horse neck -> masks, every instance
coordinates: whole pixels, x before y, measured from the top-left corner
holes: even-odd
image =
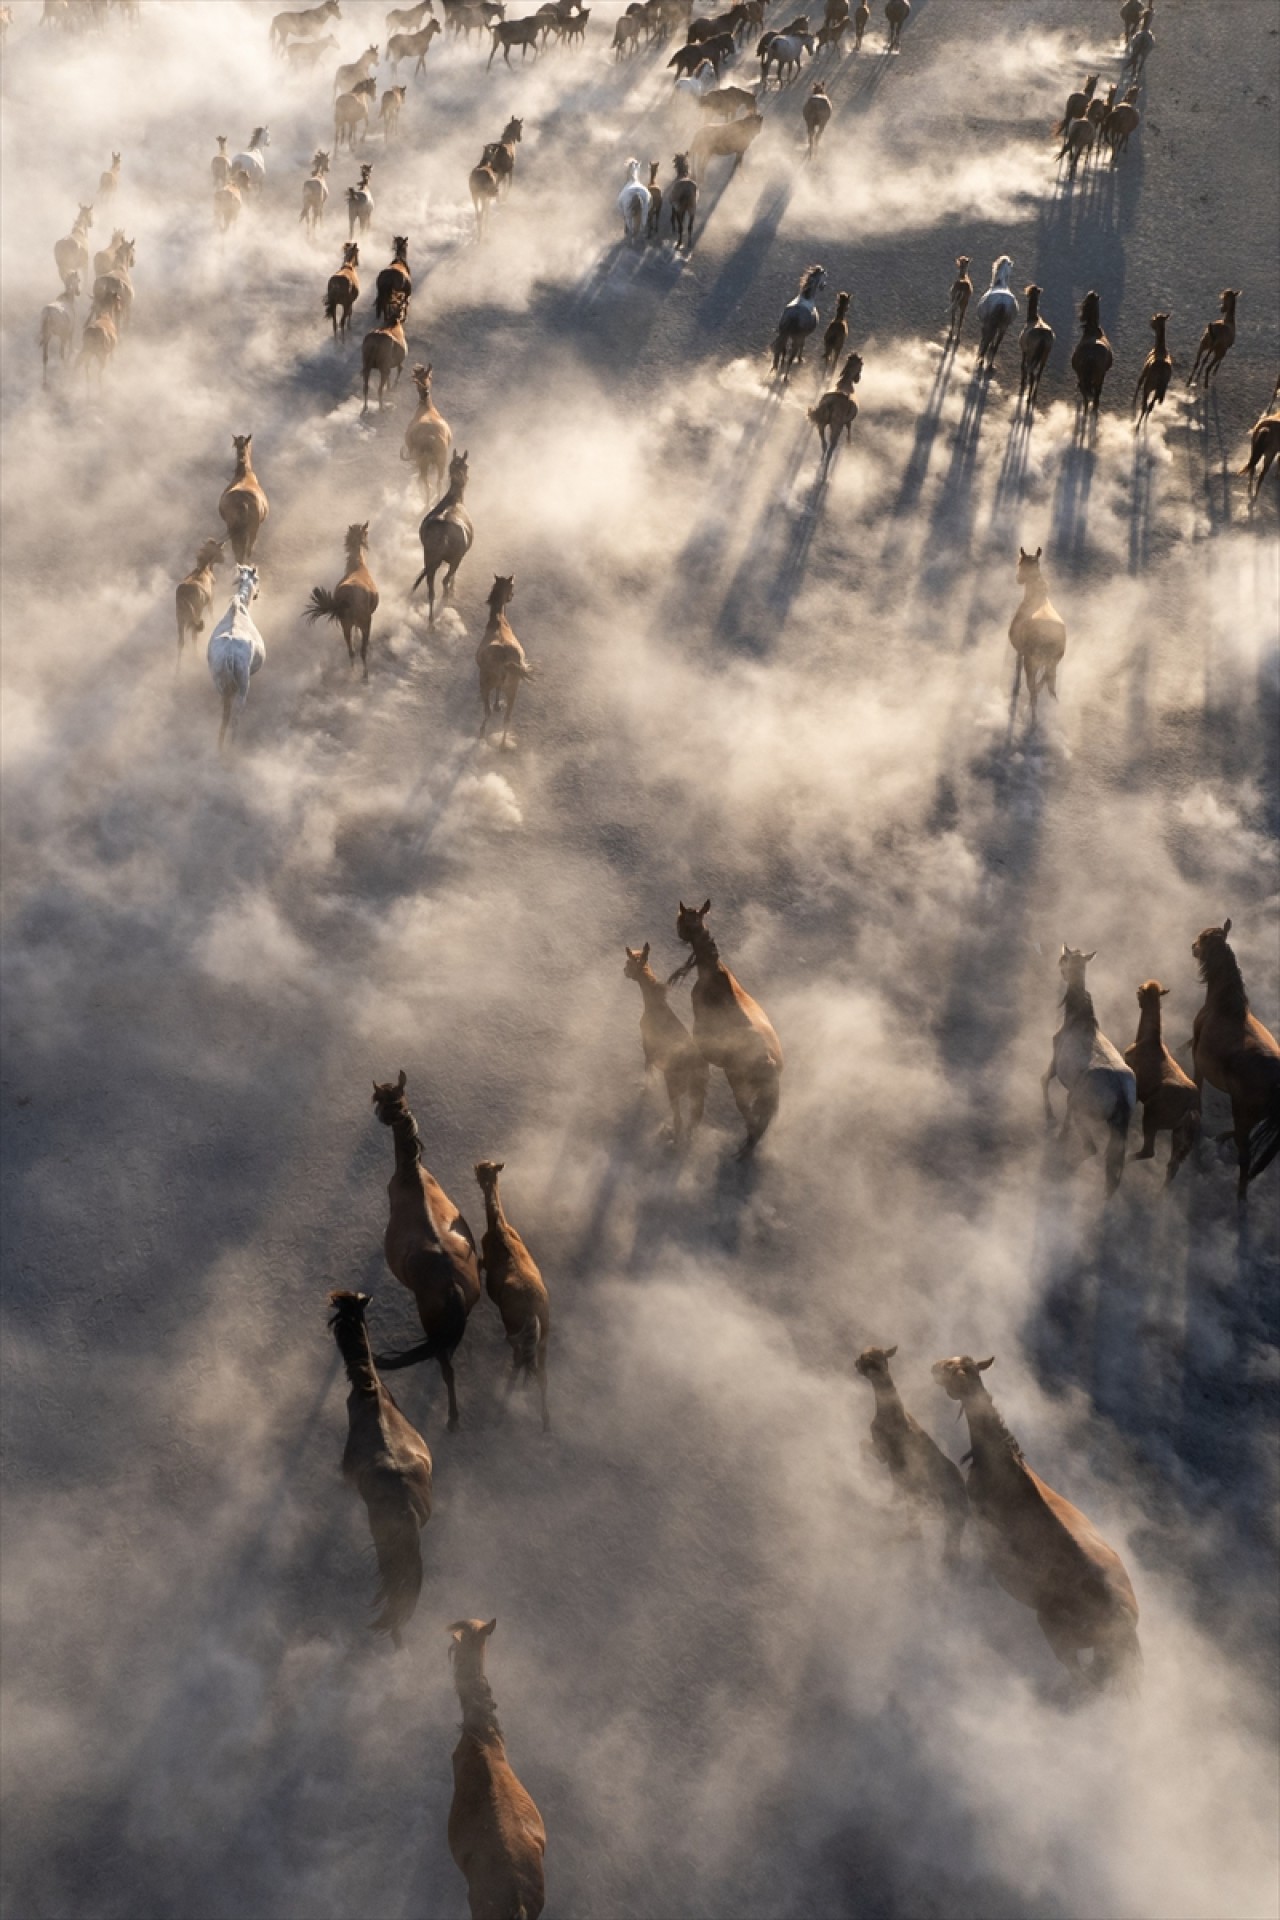
[[[1224,946],[1211,969],[1205,972],[1206,997],[1218,1011],[1243,1016],[1248,1010],[1249,1002],[1240,967],[1231,949]]]
[[[1158,1046],[1162,1045],[1162,1010],[1160,1000],[1156,999],[1150,1003],[1143,1003],[1140,1008],[1140,1015],[1135,1044],[1154,1043]]]
[[[1166,320],[1160,319],[1154,323],[1155,342],[1153,351],[1156,358],[1161,359],[1167,357],[1166,336]]]
[[[1021,1451],[984,1387],[979,1386],[976,1391],[966,1396],[962,1403],[968,1426],[973,1467],[976,1472],[994,1473],[1006,1477],[1021,1477],[1025,1471]]]
[[[371,1397],[376,1396],[378,1389],[367,1328],[363,1318],[342,1316],[338,1318],[334,1328],[336,1342],[343,1358],[351,1387],[354,1392]]]
[[[411,1112],[406,1107],[390,1122],[395,1150],[395,1173],[398,1178],[416,1182],[421,1162],[421,1144],[416,1122]]]
[[[497,1715],[496,1702],[493,1692],[482,1670],[478,1669],[472,1672],[455,1672],[455,1682],[463,1715],[462,1732],[482,1742],[502,1744],[503,1738]]]
[[[636,976],[642,995],[646,1010],[654,1010],[667,1007],[667,990],[654,973],[652,967],[647,964],[642,972]]]
[[[1070,983],[1067,988],[1063,1003],[1064,1024],[1087,1024],[1096,1030],[1097,1020],[1091,996],[1083,984]]]
[[[1047,588],[1041,573],[1037,570],[1035,574],[1028,578],[1024,584],[1023,599],[1020,611],[1033,611],[1048,600]]]
[[[353,537],[346,544],[346,560],[349,569],[355,570],[363,567],[367,557],[368,547],[364,539],[357,539]]]
[[[691,943],[693,955],[700,982],[705,977],[713,977],[722,970],[717,944],[710,932],[704,928],[699,930]]]
[[[1027,311],[1027,327],[1035,327],[1039,320],[1039,313],[1040,291],[1036,290],[1027,295],[1028,304]]]
[[[905,1409],[895,1384],[887,1373],[881,1374],[872,1374],[870,1378],[876,1404],[877,1415],[883,1414],[905,1425],[906,1418]]]
[[[250,452],[246,450],[237,452],[236,470],[233,483],[239,482],[254,478]]]
[[[486,1215],[486,1223],[489,1230],[505,1238],[508,1231],[508,1226],[502,1206],[497,1180],[493,1179],[484,1186],[483,1193]]]

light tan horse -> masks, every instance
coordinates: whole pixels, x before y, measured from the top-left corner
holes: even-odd
[[[131,271],[136,259],[136,243],[122,238],[113,251],[110,265],[99,272],[94,282],[92,296],[95,304],[106,305],[113,294],[119,295],[118,323],[122,333],[128,327],[131,317],[134,295]]]
[[[1280,1044],[1252,1013],[1239,965],[1227,940],[1232,923],[1228,917],[1221,927],[1204,928],[1191,948],[1207,991],[1204,1005],[1196,1016],[1193,1031],[1193,1070],[1197,1090],[1205,1081],[1230,1097],[1233,1129],[1239,1160],[1238,1200],[1245,1201],[1249,1184],[1270,1164],[1280,1147]]]
[[[932,1510],[942,1519],[945,1531],[944,1558],[949,1565],[958,1560],[961,1540],[969,1515],[969,1503],[962,1473],[904,1406],[888,1365],[898,1349],[896,1344],[888,1349],[869,1347],[858,1356],[854,1367],[873,1389],[876,1410],[871,1424],[871,1444],[877,1458],[888,1467],[897,1494],[913,1507]]]
[[[717,945],[705,923],[711,904],[709,899],[697,910],[679,903],[676,925],[677,938],[692,948],[690,960],[671,977],[670,985],[696,967],[697,977],[692,991],[693,1035],[706,1061],[724,1071],[734,1098],[748,1131],[738,1158],[750,1156],[777,1112],[783,1059],[780,1042],[762,1008],[743,989],[719,956]]]
[[[118,256],[127,243],[125,231],[122,227],[113,230],[109,243],[95,253],[93,262],[94,276],[95,280],[115,270]]]
[[[708,1064],[689,1031],[669,1004],[667,987],[659,980],[649,964],[650,942],[637,951],[625,946],[624,976],[639,983],[643,1004],[640,1026],[645,1069],[662,1071],[672,1114],[672,1137],[678,1144],[702,1119],[709,1076]],[[682,1099],[688,1102],[689,1111],[686,1125],[681,1108]]]
[[[549,1297],[542,1276],[524,1241],[505,1216],[499,1192],[499,1177],[505,1164],[485,1161],[476,1164],[474,1171],[484,1197],[487,1222],[480,1249],[486,1290],[499,1311],[512,1356],[508,1395],[518,1380],[536,1380],[543,1432],[551,1430],[547,1399],[547,1347],[550,1323]]]
[[[225,235],[238,220],[243,202],[243,194],[240,180],[244,177],[239,175],[236,180],[230,181],[215,189],[213,196],[213,211],[215,224],[219,232]]]
[[[376,369],[379,380],[377,400],[380,411],[384,406],[386,393],[393,380],[397,386],[407,355],[407,344],[403,324],[408,308],[408,297],[400,293],[393,293],[388,299],[388,320],[365,335],[362,344],[363,414],[369,412],[369,385],[371,376]]]
[[[1124,1051],[1124,1060],[1136,1077],[1138,1099],[1143,1105],[1143,1146],[1134,1158],[1154,1159],[1157,1132],[1171,1131],[1171,1151],[1165,1185],[1172,1181],[1179,1167],[1194,1147],[1200,1131],[1201,1105],[1199,1089],[1177,1064],[1163,1040],[1161,998],[1170,991],[1155,979],[1140,984],[1136,992],[1140,1013],[1136,1042]]]
[[[389,145],[397,134],[401,115],[407,93],[407,85],[401,84],[384,90],[381,97],[379,115],[385,142]]]
[[[50,350],[54,344],[58,347],[60,358],[64,363],[70,355],[74,339],[74,305],[81,291],[80,274],[74,271],[69,275],[64,290],[42,308],[41,312],[38,340],[42,356],[42,384],[46,385]]]
[[[449,470],[449,486],[444,496],[428,513],[420,524],[419,535],[423,551],[423,567],[410,588],[410,596],[425,578],[428,586],[429,625],[434,627],[435,576],[441,565],[446,568],[442,592],[445,601],[451,598],[458,568],[474,542],[474,527],[463,505],[469,474],[468,451],[452,454]]]
[[[825,467],[833,455],[842,433],[851,441],[851,429],[858,412],[854,391],[864,369],[861,355],[854,353],[849,355],[834,387],[825,393],[806,416],[819,432],[822,462]]]
[[[111,167],[100,174],[98,193],[99,199],[110,200],[115,193],[118,187],[123,155],[113,150]]]
[[[432,366],[419,364],[412,369],[412,375],[418,394],[418,406],[407,428],[400,458],[415,464],[428,501],[437,487],[443,491],[453,442],[450,428],[433,404],[431,388]]]
[[[353,152],[358,131],[360,145],[367,139],[370,104],[377,94],[377,83],[374,79],[359,80],[352,89],[339,95],[334,105],[334,150],[339,153],[345,143]]]
[[[1210,322],[1204,330],[1188,380],[1188,387],[1195,387],[1202,371],[1206,388],[1211,377],[1215,375],[1236,337],[1236,312],[1241,290],[1226,289],[1220,296],[1221,317]]]
[[[352,668],[355,664],[354,633],[360,635],[360,653],[364,682],[369,679],[368,662],[372,617],[379,603],[378,590],[367,565],[369,526],[368,522],[349,525],[346,535],[346,572],[332,593],[318,586],[313,589],[310,602],[304,610],[304,616],[311,624],[324,617],[340,625]]]
[[[71,272],[79,273],[83,284],[88,281],[89,257],[86,237],[93,225],[93,206],[81,204],[69,234],[56,242],[54,249],[56,267],[66,290]]]
[[[469,190],[475,216],[477,240],[482,239],[486,233],[489,214],[497,200],[499,192],[499,182],[497,172],[492,163],[492,157],[495,151],[495,144],[489,144],[483,149],[481,162],[469,174]]]
[[[227,151],[228,137],[220,134],[216,139],[218,151],[210,162],[210,171],[212,184],[215,189],[228,183],[231,175],[231,160]]]
[[[973,292],[973,284],[968,272],[971,261],[971,256],[958,256],[956,260],[957,274],[950,287],[948,298],[948,341],[958,340]]]
[[[495,1700],[484,1671],[485,1647],[498,1622],[460,1619],[449,1628],[455,1685],[463,1713],[461,1734],[452,1756],[454,1791],[448,1821],[448,1841],[451,1855],[467,1882],[471,1920],[539,1920],[545,1904],[544,1856],[547,1832],[536,1805],[509,1765]]]
[[[448,1396],[448,1430],[456,1430],[459,1420],[452,1358],[463,1336],[469,1314],[479,1298],[480,1286],[475,1241],[467,1222],[422,1162],[418,1129],[405,1097],[406,1075],[401,1070],[397,1083],[374,1083],[373,1104],[379,1121],[391,1129],[395,1147],[395,1168],[387,1189],[391,1210],[384,1240],[385,1257],[392,1274],[414,1297],[426,1339],[397,1355],[380,1357],[377,1364],[385,1372],[426,1359],[437,1359]]]
[[[969,1504],[991,1573],[1008,1595],[1033,1610],[1054,1656],[1078,1682],[1100,1688],[1112,1682],[1136,1692],[1141,1676],[1141,1653],[1137,1634],[1138,1606],[1125,1567],[1085,1515],[1047,1485],[1027,1465],[1021,1451],[999,1415],[979,1375],[994,1363],[964,1355],[937,1362],[932,1374],[950,1398],[959,1401],[967,1419],[972,1461],[967,1482]],[[1082,1667],[1080,1654],[1092,1650],[1092,1662]]]
[[[331,321],[333,338],[337,341],[340,335],[345,338],[350,322],[353,308],[360,291],[358,270],[359,252],[358,243],[348,242],[343,244],[343,260],[341,268],[329,277],[324,304],[324,313]]]
[[[1040,567],[1041,547],[1032,556],[1020,547],[1016,577],[1023,590],[1023,597],[1010,624],[1009,641],[1017,657],[1013,698],[1016,704],[1025,667],[1032,722],[1036,717],[1038,696],[1042,688],[1057,698],[1056,673],[1065,653],[1066,641],[1065,623],[1050,601]]]
[[[1053,1036],[1051,1061],[1040,1081],[1047,1125],[1055,1122],[1048,1089],[1055,1077],[1068,1093],[1067,1107],[1059,1138],[1064,1144],[1074,1129],[1082,1154],[1096,1153],[1095,1134],[1102,1132],[1105,1139],[1105,1179],[1108,1198],[1117,1188],[1123,1175],[1127,1133],[1137,1101],[1137,1077],[1101,1029],[1086,982],[1086,968],[1096,955],[1064,946],[1059,957],[1059,970],[1065,986],[1061,1024]]]
[[[343,1476],[355,1485],[365,1504],[379,1572],[379,1587],[373,1603],[382,1610],[372,1624],[374,1630],[388,1633],[397,1648],[402,1644],[402,1630],[416,1609],[423,1578],[420,1535],[432,1511],[432,1457],[425,1439],[404,1415],[378,1375],[371,1351],[365,1319],[368,1294],[337,1290],[329,1295],[333,1312],[329,1323],[349,1377],[348,1434],[342,1462]]]
[[[533,677],[534,670],[527,662],[523,648],[506,618],[505,609],[514,596],[514,576],[496,576],[488,600],[488,623],[476,655],[483,709],[480,736],[485,737],[491,713],[496,717],[501,705],[504,721],[501,748],[506,746],[510,721],[520,686],[524,679]]]
[[[97,368],[100,387],[105,369],[118,344],[118,325],[122,304],[122,297],[117,289],[109,291],[101,300],[95,300],[83,327],[81,344],[76,364],[84,367],[87,385],[90,368]]]
[[[237,563],[251,563],[259,531],[269,514],[269,504],[252,466],[252,435],[233,435],[236,458],[236,472],[220,497],[218,511],[228,530]]]
[[[326,177],[330,167],[330,155],[327,150],[317,149],[313,158],[310,176],[303,182],[300,221],[306,228],[309,236],[313,237],[322,219],[328,196]]]
[[[194,642],[203,629],[205,616],[211,608],[214,580],[214,569],[224,556],[226,541],[209,538],[203,542],[196,556],[194,567],[176,587],[177,655],[179,664],[187,637]]]

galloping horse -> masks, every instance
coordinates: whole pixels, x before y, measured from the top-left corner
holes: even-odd
[[[248,150],[232,156],[230,163],[230,177],[233,182],[238,173],[245,173],[250,188],[255,190],[265,186],[266,171],[265,150],[270,144],[269,129],[265,126],[254,128]]]
[[[177,649],[179,663],[188,634],[193,642],[203,630],[204,618],[212,605],[213,570],[223,557],[226,540],[207,539],[200,547],[192,570],[176,587]]]
[[[462,504],[469,475],[468,454],[465,450],[460,454],[454,453],[450,463],[448,492],[422,520],[419,531],[425,565],[410,588],[410,595],[423,580],[427,580],[429,601],[429,626],[434,626],[434,580],[441,565],[447,566],[442,592],[444,600],[451,598],[457,569],[474,542],[474,527]]]
[[[352,668],[355,664],[354,633],[359,632],[364,682],[369,679],[368,662],[372,618],[379,602],[378,590],[367,565],[369,526],[367,522],[350,524],[345,537],[347,571],[332,593],[318,586],[313,589],[310,603],[304,610],[304,617],[313,624],[319,619],[326,618],[341,625]]]
[[[252,434],[232,436],[236,454],[236,472],[220,497],[218,511],[228,529],[236,562],[248,562],[252,560],[258,534],[269,513],[267,497],[253,469],[251,452]]]
[[[452,446],[451,429],[433,403],[431,391],[432,366],[418,364],[411,371],[418,395],[418,406],[407,428],[400,458],[415,464],[428,501],[435,483],[443,490]]]
[[[1133,407],[1137,412],[1141,403],[1138,425],[1145,423],[1156,405],[1163,404],[1172,375],[1173,357],[1167,346],[1166,331],[1169,313],[1157,313],[1151,317],[1150,325],[1155,336],[1155,343],[1140,371],[1134,392]]]
[[[976,312],[982,328],[977,365],[989,372],[993,369],[996,354],[1008,328],[1017,317],[1019,309],[1016,297],[1009,289],[1008,282],[1013,262],[1011,256],[1003,255],[995,260],[992,267],[990,287],[978,300]]]
[[[1105,378],[1113,363],[1114,358],[1110,344],[1101,326],[1099,294],[1091,290],[1083,300],[1080,311],[1081,339],[1072,355],[1071,366],[1076,376],[1082,412],[1087,413],[1091,407],[1095,417],[1098,412]]]
[[[377,276],[375,294],[375,316],[380,327],[394,320],[393,300],[397,295],[402,297],[404,305],[403,320],[412,294],[413,284],[408,262],[408,239],[404,236],[395,236],[393,240],[393,260]]]
[[[785,376],[802,360],[805,343],[817,329],[819,316],[815,297],[825,282],[825,269],[815,263],[802,276],[797,294],[785,307],[779,321],[771,347],[772,370]]]
[[[250,679],[265,662],[265,643],[247,609],[259,593],[259,577],[257,567],[241,564],[237,566],[229,608],[214,628],[207,649],[207,660],[213,681],[223,703],[218,745],[223,748],[229,732],[233,741],[247,700]]]
[[[1019,404],[1025,399],[1028,411],[1034,410],[1040,384],[1054,341],[1054,331],[1048,321],[1041,316],[1039,305],[1043,289],[1033,283],[1024,289],[1028,304],[1026,324],[1020,337],[1021,365]]]
[[[641,163],[634,157],[627,160],[627,180],[618,196],[617,207],[622,219],[624,239],[636,245],[643,238],[647,227],[651,196],[640,180]]]
[[[467,1882],[472,1920],[539,1920],[545,1904],[544,1856],[547,1832],[536,1805],[510,1766],[493,1694],[484,1673],[485,1648],[497,1621],[459,1620],[449,1627],[455,1684],[463,1715],[461,1734],[452,1755],[454,1789],[447,1826],[450,1853]]]
[[[1045,687],[1056,700],[1056,672],[1065,654],[1066,638],[1065,623],[1050,602],[1040,567],[1041,547],[1031,556],[1020,547],[1016,577],[1023,590],[1023,598],[1010,623],[1009,639],[1017,657],[1013,698],[1016,703],[1025,667],[1032,722],[1036,716],[1038,693]]]
[[[1251,1012],[1239,964],[1226,939],[1232,924],[1228,917],[1221,927],[1205,928],[1191,947],[1207,991],[1204,1005],[1196,1016],[1193,1031],[1193,1069],[1196,1088],[1205,1081],[1230,1097],[1234,1135],[1239,1159],[1238,1199],[1244,1202],[1250,1182],[1260,1174],[1280,1150],[1280,1044]]]
[[[698,976],[692,991],[693,1036],[709,1065],[722,1067],[748,1132],[738,1158],[750,1156],[777,1111],[783,1058],[780,1042],[762,1008],[743,989],[719,957],[717,945],[704,923],[712,902],[706,901],[696,910],[679,903],[676,925],[677,938],[692,948],[690,959],[671,976],[670,985],[696,967]]]
[[[677,1143],[701,1121],[709,1075],[708,1064],[686,1027],[668,1003],[668,988],[659,981],[649,963],[650,942],[637,951],[625,947],[624,976],[639,983],[644,1004],[640,1025],[645,1070],[661,1069],[672,1113],[672,1136]],[[679,1102],[687,1098],[689,1113],[686,1127]]]
[[[668,191],[669,219],[677,250],[686,244],[692,247],[698,194],[697,182],[691,177],[688,153],[674,155],[675,180]]]
[[[1085,985],[1085,969],[1095,955],[1063,946],[1058,967],[1066,984],[1062,1024],[1054,1036],[1051,1062],[1041,1080],[1046,1119],[1052,1125],[1054,1117],[1049,1098],[1049,1083],[1055,1076],[1068,1092],[1067,1110],[1059,1136],[1064,1142],[1073,1126],[1086,1154],[1097,1151],[1090,1130],[1099,1125],[1106,1128],[1106,1195],[1114,1194],[1124,1172],[1126,1135],[1137,1103],[1136,1077],[1112,1043],[1101,1033],[1090,996]]]
[[[483,709],[481,737],[485,737],[491,712],[496,717],[501,703],[504,719],[501,747],[506,745],[510,721],[521,682],[535,671],[527,662],[523,648],[506,618],[505,609],[514,596],[514,576],[496,576],[488,600],[488,623],[476,655]]]
[[[1220,296],[1221,318],[1210,322],[1206,327],[1200,341],[1187,386],[1195,387],[1202,370],[1206,387],[1211,377],[1216,374],[1226,354],[1234,342],[1236,334],[1236,309],[1241,290],[1226,289]]]

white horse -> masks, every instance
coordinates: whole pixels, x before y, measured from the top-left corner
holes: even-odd
[[[703,59],[691,74],[677,78],[674,84],[675,91],[690,94],[697,100],[717,85],[717,76],[714,67],[710,61]]]
[[[785,307],[780,318],[771,347],[773,372],[785,375],[801,360],[806,341],[817,329],[819,317],[816,298],[825,281],[825,269],[820,265],[813,265],[802,276],[798,293]]]
[[[1011,256],[1000,256],[993,264],[990,288],[978,300],[976,311],[982,330],[978,359],[979,367],[993,368],[995,355],[1009,327],[1018,316],[1019,306],[1015,295],[1009,290],[1008,282],[1013,263]]]
[[[361,165],[361,179],[357,186],[348,188],[346,193],[349,225],[349,241],[354,238],[357,226],[362,233],[368,231],[374,208],[374,198],[370,189],[369,182],[373,166],[371,162]]]
[[[622,217],[625,239],[637,243],[645,235],[647,224],[651,197],[648,190],[639,180],[640,162],[634,158],[627,160],[628,179],[618,197],[617,207]]]
[[[270,144],[269,130],[265,125],[254,129],[248,149],[233,156],[230,163],[230,177],[233,182],[237,171],[243,172],[254,190],[259,189],[265,185],[266,169],[264,149]]]
[[[1106,1189],[1108,1196],[1118,1188],[1124,1167],[1126,1135],[1137,1103],[1137,1079],[1116,1048],[1100,1031],[1091,998],[1085,987],[1085,969],[1096,954],[1071,949],[1064,944],[1058,965],[1066,986],[1062,1024],[1054,1036],[1051,1062],[1041,1081],[1047,1122],[1052,1124],[1054,1117],[1049,1098],[1049,1083],[1055,1076],[1068,1091],[1068,1104],[1060,1136],[1064,1142],[1074,1125],[1085,1154],[1097,1151],[1092,1132],[1100,1127],[1106,1130]]]
[[[207,658],[212,679],[222,701],[222,717],[218,745],[222,749],[229,731],[234,742],[240,716],[247,701],[250,679],[265,662],[265,643],[248,610],[259,591],[258,568],[241,563],[236,568],[231,601],[226,612],[212,631],[207,650]]]

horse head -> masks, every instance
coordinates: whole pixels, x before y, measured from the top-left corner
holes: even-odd
[[[469,473],[468,458],[468,449],[459,453],[455,451],[451,458],[449,473],[450,488],[461,490],[467,482]]]
[[[247,563],[237,564],[233,596],[245,609],[257,598],[259,593],[259,573],[257,567]]]
[[[402,1068],[395,1083],[383,1083],[373,1082],[372,1102],[380,1122],[385,1125],[390,1125],[407,1111],[405,1096],[407,1077]]]
[[[990,290],[1007,290],[1009,277],[1013,263],[1012,256],[1002,255],[993,262]]]
[[[1024,583],[1027,579],[1037,577],[1040,571],[1039,564],[1043,548],[1038,547],[1034,554],[1030,554],[1020,547],[1016,573],[1016,578],[1019,584]]]
[[[514,598],[514,576],[495,576],[493,585],[488,596],[487,605],[490,613],[499,613]]]
[[[624,946],[626,957],[624,965],[624,977],[640,981],[647,975],[650,950],[650,943],[646,942],[642,948],[634,950]]]
[[[1170,989],[1162,985],[1158,980],[1153,979],[1141,983],[1137,990],[1137,1001],[1142,1010],[1158,1006],[1160,999],[1168,994]]]
[[[1085,986],[1085,971],[1088,965],[1096,956],[1096,950],[1088,952],[1072,949],[1064,943],[1059,958],[1059,971],[1068,989],[1075,988],[1083,990]]]
[[[950,1398],[961,1401],[984,1389],[978,1376],[994,1363],[994,1355],[985,1360],[976,1360],[967,1354],[939,1361],[932,1366],[931,1371],[934,1378]]]
[[[888,1378],[888,1361],[899,1351],[896,1344],[890,1348],[868,1347],[855,1360],[855,1369],[864,1377],[881,1377]]]
[[[801,279],[800,288],[801,297],[812,300],[825,283],[825,270],[821,265],[815,264],[808,269]]]
[[[1215,926],[1203,929],[1193,944],[1191,951],[1199,966],[1201,978],[1206,980],[1215,963],[1232,953],[1226,941],[1232,924],[1229,916],[1220,927]]]
[[[678,904],[678,911],[676,925],[676,935],[683,943],[692,945],[696,939],[705,932],[704,921],[711,908],[711,902],[708,898],[699,909],[688,907],[681,900]]]

